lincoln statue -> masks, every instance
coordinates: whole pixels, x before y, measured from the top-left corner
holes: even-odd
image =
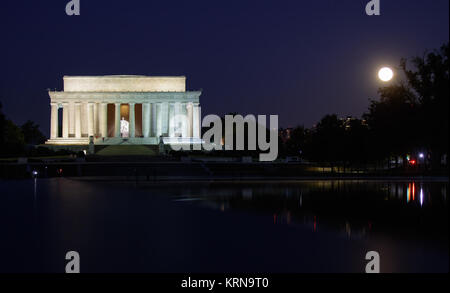
[[[110,145],[126,143],[131,144],[145,144],[156,145],[161,142],[165,144],[172,143],[192,144],[200,142],[200,116],[199,97],[202,91],[186,91],[186,77],[182,76],[161,77],[151,76],[119,75],[115,76],[64,76],[64,91],[49,91],[51,111],[50,139],[45,143],[49,145],[84,145],[89,144],[90,138],[96,144]]]
[[[124,117],[123,116],[120,124],[120,127],[121,137],[129,137],[129,122],[124,119]]]

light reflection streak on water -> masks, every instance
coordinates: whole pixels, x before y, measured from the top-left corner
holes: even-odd
[[[338,198],[345,200],[350,203],[355,199],[359,200],[359,195],[364,194],[366,190],[374,190],[366,196],[369,203],[374,202],[376,207],[377,197],[389,201],[385,205],[388,210],[395,206],[395,201],[409,206],[408,210],[412,213],[419,215],[419,209],[427,208],[425,195],[430,194],[431,185],[426,183],[411,181],[375,182],[345,181],[337,180],[331,181],[303,182],[299,184],[290,184],[286,186],[275,184],[262,185],[243,183],[228,185],[221,183],[218,188],[213,186],[202,187],[198,190],[183,191],[180,198],[175,198],[174,201],[203,201],[203,203],[213,203],[212,207],[223,212],[229,209],[270,210],[270,216],[273,224],[293,224],[300,223],[303,217],[303,224],[309,226],[313,232],[318,232],[319,216],[310,213],[325,206],[328,200],[334,201]],[[357,215],[342,223],[340,218],[337,223],[333,222],[335,215],[326,211],[321,219],[321,226],[336,229],[338,225],[351,238],[365,237],[367,233],[372,231],[372,221],[376,224],[379,230],[380,219],[367,218],[359,219]],[[440,192],[445,202],[445,196],[442,191],[447,189],[441,188]],[[330,195],[321,197],[320,191]],[[346,194],[355,196],[347,198]]]
[[[408,204],[411,200],[414,202],[416,198],[415,197],[416,191],[415,182],[411,182],[413,183],[408,183],[407,190],[407,202]],[[421,208],[422,207],[424,203],[424,194],[423,187],[420,183],[419,198]]]
[[[34,211],[36,214],[37,206],[37,179],[35,176],[34,181],[34,190],[33,205]]]
[[[420,205],[423,206],[423,189],[421,185],[420,190]]]
[[[409,203],[410,199],[411,187],[411,183],[409,183],[407,189],[407,203]]]

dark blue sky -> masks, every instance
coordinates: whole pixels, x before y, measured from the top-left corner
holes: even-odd
[[[32,119],[41,125],[44,132],[48,134],[50,106],[46,88],[62,89],[62,76],[68,75],[140,74],[145,75],[187,75],[188,89],[204,89],[201,98],[202,114],[237,112],[244,114],[278,114],[280,125],[285,127],[303,124],[309,127],[327,113],[359,116],[366,110],[369,98],[377,98],[377,88],[382,84],[376,79],[377,69],[382,65],[397,66],[400,58],[421,55],[428,49],[437,48],[449,39],[449,0],[381,0],[381,16],[366,16],[364,7],[369,0],[263,1],[225,1],[211,0],[207,1],[93,0],[81,0],[81,15],[69,17],[64,13],[67,1],[5,0],[1,4],[0,32],[1,36],[0,57],[1,64],[0,97],[5,113],[17,123]]]

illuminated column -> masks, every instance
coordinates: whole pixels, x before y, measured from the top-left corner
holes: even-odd
[[[167,137],[168,133],[169,113],[168,104],[167,102],[163,102],[161,105],[161,117],[162,115],[161,134]]]
[[[174,116],[174,103],[169,103],[169,133],[169,137],[174,137],[174,123],[175,125]]]
[[[187,125],[187,137],[193,137],[193,106],[192,102],[188,102],[190,103],[187,103],[187,120],[188,118]]]
[[[56,103],[51,103],[51,115],[50,138],[53,139],[57,137],[58,135],[58,104]]]
[[[129,115],[130,123],[129,121],[130,129],[130,137],[135,137],[135,103],[129,103]]]
[[[193,137],[196,138],[200,138],[201,120],[200,110],[199,103],[193,103]]]
[[[68,138],[69,136],[69,107],[68,103],[63,103],[63,132],[62,134],[63,138]]]
[[[88,120],[87,118],[88,130],[88,137],[93,136],[94,136],[94,122],[93,103],[89,102],[87,105],[87,112]]]
[[[162,134],[162,103],[156,103],[156,116],[157,114],[156,121],[156,137],[158,137],[159,138]]]
[[[176,102],[174,105],[174,116],[175,114],[174,121],[174,130],[175,136],[178,136],[180,133],[181,128],[180,127],[180,122],[181,108],[181,104],[180,102]]]
[[[75,106],[75,137],[77,138],[81,138],[81,103],[77,102],[76,102],[74,106]]]
[[[81,132],[82,136],[85,135],[87,135],[88,132],[87,127],[87,104],[86,102],[82,102],[81,105]]]
[[[181,103],[181,122],[182,130],[181,128],[182,136],[183,137],[187,137],[188,135],[188,129],[187,112],[187,103]]]
[[[102,137],[106,137],[108,136],[107,127],[107,103],[103,102],[100,105],[100,134]]]
[[[151,106],[151,136],[153,137],[157,137],[157,116],[156,103],[152,103]]]
[[[99,131],[99,118],[98,103],[93,103],[93,115],[94,135],[98,135]]]
[[[69,136],[75,136],[75,103],[72,101],[70,101],[68,106],[69,108]]]
[[[143,132],[143,136],[146,138],[150,136],[150,103],[143,103],[143,111],[142,118],[143,126],[142,124]]]
[[[116,137],[120,137],[120,103],[115,103],[115,129],[114,136]]]
[[[84,102],[83,106],[84,110],[84,134],[89,137],[89,123],[88,125],[89,119],[89,114],[88,116],[89,110],[89,102]]]

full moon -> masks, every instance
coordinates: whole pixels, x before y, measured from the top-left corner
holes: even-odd
[[[381,78],[379,79],[385,82],[390,81],[393,77],[393,72],[390,68],[386,67],[384,67],[380,69],[378,73],[378,77]]]

